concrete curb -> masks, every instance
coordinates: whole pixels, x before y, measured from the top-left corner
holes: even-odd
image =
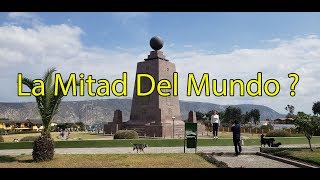
[[[211,153],[206,153],[208,154],[220,156],[227,155],[228,156],[232,156],[236,153],[232,152],[213,152]],[[257,153],[255,152],[245,152],[243,153],[239,154],[241,155],[254,155]]]
[[[255,154],[261,156],[278,161],[292,165],[302,168],[320,168],[312,165],[311,165],[303,163],[289,159],[276,156],[260,152],[258,152]]]

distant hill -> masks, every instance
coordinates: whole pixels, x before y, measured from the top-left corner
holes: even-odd
[[[76,122],[81,121],[90,124],[112,121],[113,113],[116,109],[120,109],[122,112],[124,121],[128,120],[130,115],[131,103],[131,99],[107,99],[103,100],[77,101],[68,101],[62,102],[60,107],[59,112],[55,117],[55,120],[59,122]],[[25,103],[0,103],[0,118],[5,116],[11,119],[17,119],[19,120],[27,118],[40,118],[35,102],[29,102]],[[196,102],[184,101],[180,101],[180,106],[181,112],[183,119],[187,119],[188,113],[190,110],[206,112],[213,109],[220,111],[224,110],[229,105],[221,105],[210,103]],[[232,105],[230,106],[240,107],[243,113],[252,109],[259,109],[261,116],[261,120],[268,119],[273,119],[286,116],[281,114],[266,106],[261,105],[245,104],[240,105]]]

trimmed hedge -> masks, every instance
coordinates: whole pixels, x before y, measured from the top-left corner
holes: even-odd
[[[34,141],[40,136],[27,136],[22,138],[21,137],[20,141]]]
[[[275,130],[268,132],[266,135],[266,137],[290,137],[291,135],[290,133],[284,130]]]
[[[4,140],[2,136],[0,134],[0,142],[4,142]]]
[[[114,139],[138,139],[139,137],[137,132],[133,130],[120,130],[116,132],[114,136]]]
[[[269,124],[267,125],[263,125],[258,128],[260,129],[263,130],[261,129],[266,130],[270,130],[268,129],[273,130],[273,126]]]

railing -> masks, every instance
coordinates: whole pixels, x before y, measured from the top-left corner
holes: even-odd
[[[241,128],[241,133],[259,134],[264,134],[269,132],[273,130],[269,129],[266,129],[254,128]],[[227,127],[219,127],[219,131],[222,132],[231,132],[231,128]],[[298,133],[294,130],[290,129],[281,129],[285,131],[286,131],[291,134],[296,134]],[[211,126],[211,130],[208,131],[211,131],[212,133],[212,128]],[[206,130],[209,130],[207,128],[206,126]]]

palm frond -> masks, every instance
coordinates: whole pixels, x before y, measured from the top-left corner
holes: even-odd
[[[24,77],[22,80],[22,84],[26,85],[31,91],[34,87],[34,85],[33,80],[32,80],[28,78]]]
[[[52,81],[52,75],[56,70],[56,68],[54,67],[50,68],[49,68],[45,74],[43,78],[44,83],[46,83],[51,79]]]

